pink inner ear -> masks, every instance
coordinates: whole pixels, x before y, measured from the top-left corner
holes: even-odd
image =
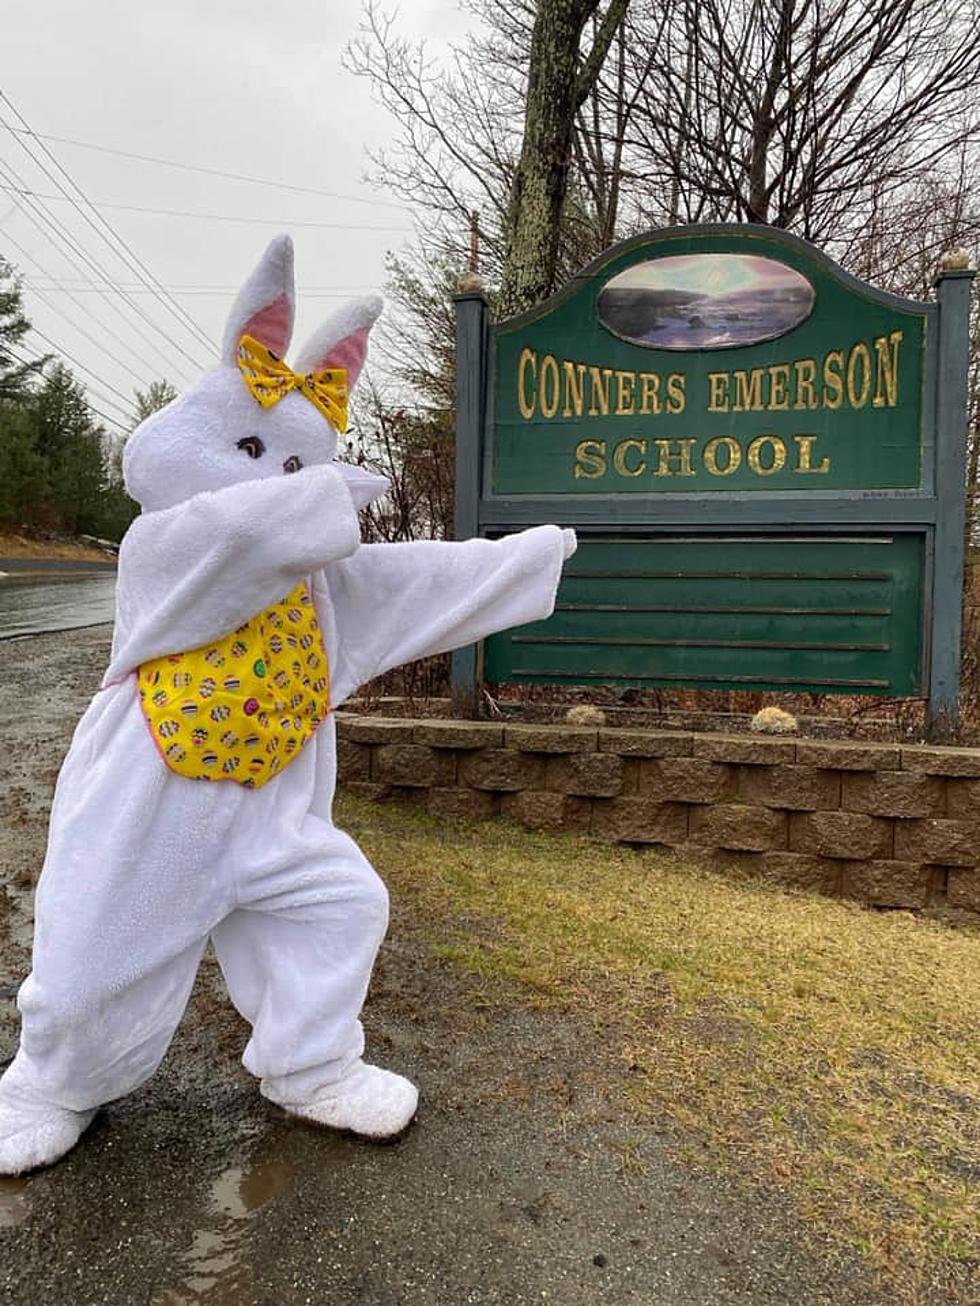
[[[315,370],[330,368],[345,368],[348,374],[347,383],[349,389],[354,386],[366,357],[369,327],[360,327],[333,346],[316,366]]]
[[[252,336],[280,358],[284,355],[289,341],[291,328],[291,307],[287,295],[281,294],[276,300],[249,319],[242,329],[241,336]]]

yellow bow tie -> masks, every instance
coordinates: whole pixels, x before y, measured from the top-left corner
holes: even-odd
[[[348,401],[347,370],[343,368],[331,368],[304,375],[295,373],[256,339],[246,335],[241,338],[237,360],[243,379],[254,397],[264,409],[271,407],[292,390],[297,388],[326,417],[339,433],[344,433],[347,428],[348,416],[347,407]]]

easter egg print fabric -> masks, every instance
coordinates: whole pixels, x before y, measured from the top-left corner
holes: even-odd
[[[161,657],[142,664],[138,671],[139,700],[153,739],[166,765],[181,776],[201,781],[228,780],[256,789],[281,772],[299,752],[329,712],[329,671],[322,636],[308,587],[302,582],[282,601],[259,614],[220,641],[183,653]]]

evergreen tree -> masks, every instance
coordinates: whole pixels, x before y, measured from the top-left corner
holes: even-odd
[[[139,512],[139,505],[129,497],[124,484],[122,469],[122,458],[127,436],[114,438],[107,460],[107,480],[103,491],[101,509],[103,525],[100,534],[117,542]],[[177,397],[178,391],[167,379],[161,379],[150,383],[146,390],[135,389],[133,430],[151,415],[164,407]]]
[[[36,432],[32,413],[29,408],[9,403],[0,403],[0,520],[17,525],[34,523],[38,506],[44,501],[47,493],[46,461],[36,452],[35,441]]]
[[[34,426],[34,448],[46,466],[49,507],[64,529],[75,532],[100,533],[100,501],[106,482],[105,434],[93,421],[82,385],[62,363],[55,363],[30,404]]]
[[[26,362],[23,350],[17,348],[30,329],[30,324],[23,312],[20,282],[10,264],[0,255],[0,402],[21,401],[29,395],[33,382],[44,366],[46,358]]]
[[[135,401],[135,419],[133,429],[148,417],[168,404],[178,396],[178,391],[167,379],[161,379],[150,383],[146,391],[134,389]]]
[[[106,431],[94,421],[84,388],[65,365],[57,361],[44,373],[51,356],[27,362],[22,342],[31,325],[23,312],[20,283],[11,265],[0,256],[0,522],[59,528],[74,533],[87,533],[119,540],[138,510],[123,488],[118,449],[114,449]],[[157,381],[135,396],[138,422],[170,401],[177,394],[167,381]]]
[[[109,460],[109,475],[110,489],[118,489],[126,498],[123,483],[122,459],[126,441],[129,435],[150,416],[166,406],[178,396],[178,390],[165,378],[150,383],[146,390],[134,389],[134,418],[129,431],[124,435],[113,440]],[[138,506],[134,504],[130,520],[138,511]]]
[[[47,359],[27,361],[22,346],[23,339],[30,329],[30,324],[23,312],[20,283],[11,265],[0,255],[0,519],[18,524],[34,522],[36,509],[47,492],[46,463],[36,450],[34,423],[28,405],[34,383]]]

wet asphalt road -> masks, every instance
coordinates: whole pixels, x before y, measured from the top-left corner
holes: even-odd
[[[114,614],[115,564],[49,559],[0,558],[0,639],[52,631],[77,629],[112,622]]]

